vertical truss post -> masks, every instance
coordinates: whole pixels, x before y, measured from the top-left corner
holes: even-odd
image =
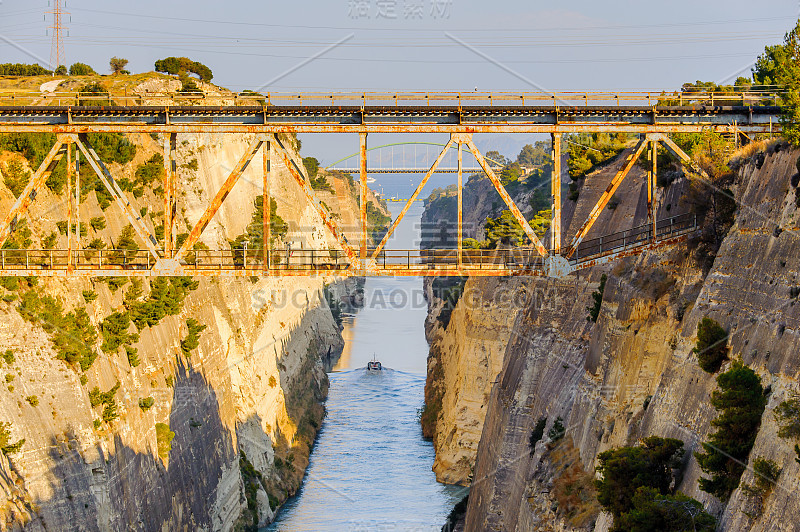
[[[30,205],[36,197],[40,188],[44,185],[47,179],[53,171],[58,163],[64,155],[64,147],[65,137],[59,134],[55,144],[36,171],[27,185],[17,199],[9,212],[0,223],[0,247],[3,246]]]
[[[463,185],[463,159],[462,150],[463,144],[460,140],[458,143],[458,236],[457,240],[458,252],[458,269],[461,270],[463,266]]]
[[[176,192],[175,177],[175,169],[174,154],[176,147],[176,133],[166,133],[164,137],[163,147],[164,153],[165,184],[164,185],[164,243],[165,259],[171,259],[174,252],[174,223],[176,211],[175,192]]]
[[[366,158],[367,144],[367,133],[360,133],[360,181],[361,185],[360,190],[360,210],[361,232],[360,260],[365,261],[367,252],[367,196],[368,192],[367,185],[367,162]]]
[[[68,239],[67,246],[68,253],[67,262],[67,266],[68,270],[72,270],[73,266],[73,259],[72,255],[73,245],[73,231],[74,201],[72,193],[72,180],[73,176],[72,157],[72,151],[73,147],[71,137],[66,140],[67,154],[67,191],[66,189],[68,217],[67,218],[67,235]]]
[[[555,255],[561,253],[561,210],[562,206],[561,197],[561,137],[560,133],[552,133],[552,156],[553,164],[551,180],[552,211],[551,234],[551,253]]]
[[[271,253],[271,198],[270,194],[271,148],[270,136],[262,148],[263,152],[263,188],[262,205],[263,215],[262,219],[263,227],[262,237],[263,241],[262,247],[264,256],[263,259],[263,268],[265,273],[270,269]]]

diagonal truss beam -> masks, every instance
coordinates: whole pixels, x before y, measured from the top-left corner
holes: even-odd
[[[294,161],[277,135],[274,136],[277,153],[289,171],[303,191],[307,199],[312,205],[320,216],[332,235],[337,241],[349,259],[353,262],[358,261],[358,255],[341,232],[336,224],[331,218],[330,213],[322,205],[314,193],[299,165]]]
[[[424,177],[391,226],[373,253],[371,258],[376,259],[412,205],[426,185],[428,180],[435,172],[454,142],[452,135],[450,139]]]
[[[90,144],[83,133],[75,138],[75,142],[87,160],[94,171],[103,183],[131,224],[133,229],[144,243],[152,256],[156,261],[160,259],[157,248],[158,242],[156,238],[149,232],[141,216],[133,207],[123,192],[119,187],[109,171]]]
[[[473,155],[476,159],[493,184],[495,188],[513,215],[535,247],[538,252],[541,256],[547,256],[548,252],[535,233],[494,172],[476,146],[473,141],[471,135],[460,136],[462,142],[466,143]]]
[[[10,211],[5,217],[0,224],[0,247],[4,245],[19,221],[36,197],[40,188],[41,188],[66,152],[64,148],[65,137],[58,136],[55,144],[34,174],[28,184],[17,199]]]
[[[566,252],[565,257],[570,258],[596,221],[601,213],[624,179],[633,167],[643,152],[650,140],[646,137],[642,137],[639,141],[633,153],[630,157],[625,167],[617,173],[592,210],[587,219],[575,236]]]
[[[218,211],[224,201],[265,141],[261,138],[252,142],[249,146],[214,197],[201,217],[189,233],[189,235],[175,255],[174,259],[180,261],[192,249],[207,226]]]

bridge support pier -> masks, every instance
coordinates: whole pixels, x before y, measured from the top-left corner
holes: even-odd
[[[457,236],[457,243],[458,265],[460,271],[463,267],[463,152],[463,144],[459,139],[458,146],[458,159],[457,196],[458,219]]]
[[[67,203],[67,254],[67,268],[70,272],[73,268],[73,230],[74,202],[72,184],[73,177],[72,156],[73,146],[72,139],[70,138],[66,142],[67,152],[67,185],[66,189]],[[80,236],[78,232],[76,236],[79,240]]]

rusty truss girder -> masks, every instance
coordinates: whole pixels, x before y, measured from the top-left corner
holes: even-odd
[[[777,131],[780,108],[765,106],[546,106],[429,106],[401,106],[117,107],[0,107],[0,132],[57,132],[57,141],[0,225],[0,246],[5,243],[59,161],[67,156],[68,232],[67,251],[3,250],[0,275],[67,276],[255,276],[331,275],[338,276],[450,276],[567,275],[573,271],[682,241],[695,226],[670,219],[664,227],[655,217],[657,146],[662,144],[703,178],[709,177],[666,135],[673,132],[710,131],[745,133]],[[270,187],[273,160],[281,160],[337,245],[333,263],[319,249],[306,265],[296,264],[273,249],[253,250],[241,261],[221,250],[215,258],[194,247],[243,173],[261,151],[262,155],[264,243],[270,244]],[[367,236],[367,138],[369,132],[448,132],[451,137],[383,238],[373,249]],[[551,187],[552,221],[547,245],[541,241],[473,141],[473,132],[549,132],[552,136],[554,170]],[[301,162],[296,161],[277,134],[281,132],[358,132],[360,141],[359,231],[357,245],[349,243],[324,204],[317,199]],[[640,140],[576,234],[565,246],[562,241],[561,134],[574,131],[591,132],[604,131],[640,133]],[[175,249],[175,224],[178,190],[174,157],[177,133],[257,133],[180,247]],[[164,242],[162,248],[86,138],[88,132],[159,132],[164,134]],[[458,148],[458,167],[450,170],[457,174],[458,202],[457,247],[453,250],[431,250],[414,257],[384,247],[451,147]],[[463,149],[468,148],[530,241],[525,248],[478,256],[463,247]],[[79,244],[80,182],[76,166],[81,159],[92,168],[133,228],[143,248],[139,252],[81,250]],[[647,175],[648,227],[637,230],[635,239],[624,231],[619,246],[609,244],[609,237],[585,240],[597,219],[642,154],[651,154]]]
[[[516,133],[603,132],[656,133],[696,132],[711,129],[722,132],[766,133],[779,130],[781,107],[744,105],[643,106],[639,105],[549,106],[463,106],[455,104],[434,106],[190,106],[179,107],[116,106],[102,107],[72,106],[0,106],[0,131],[68,133],[106,132],[182,133],[203,132],[234,133],[393,133],[403,132],[426,133]]]

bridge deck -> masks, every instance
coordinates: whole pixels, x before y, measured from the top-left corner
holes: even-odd
[[[616,131],[637,133],[658,132],[662,133],[700,131],[711,127],[721,131],[766,132],[779,129],[781,107],[761,105],[698,105],[670,106],[608,105],[467,106],[171,106],[0,106],[0,131],[78,133],[101,131],[132,132],[224,132],[237,133],[318,132],[531,132]]]

